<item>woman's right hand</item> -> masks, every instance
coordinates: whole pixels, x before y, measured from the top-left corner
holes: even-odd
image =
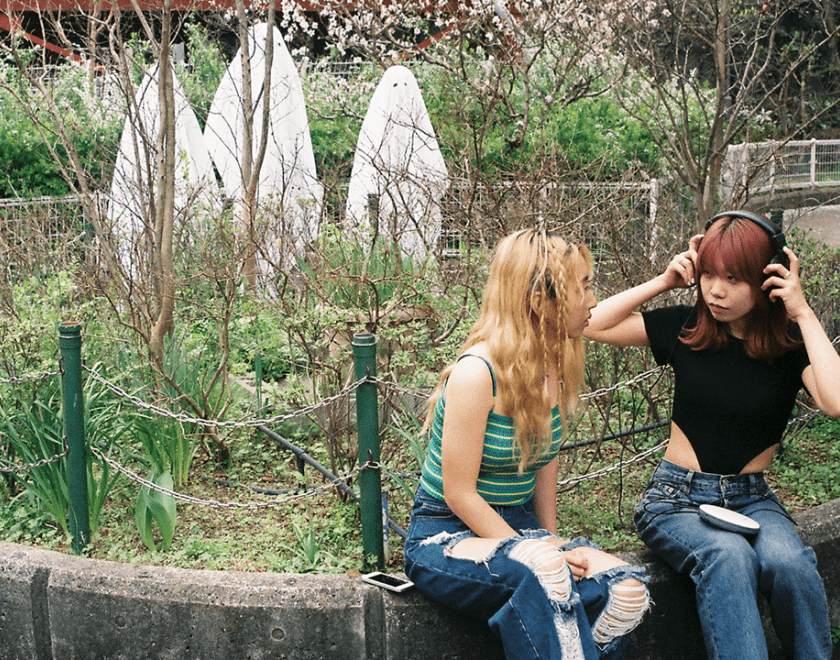
[[[662,276],[664,279],[667,289],[682,288],[687,288],[695,285],[696,269],[697,249],[703,237],[702,233],[691,237],[689,244],[689,249],[676,255],[671,261]]]
[[[586,576],[590,567],[589,561],[581,547],[577,547],[562,553],[575,581],[577,581]]]

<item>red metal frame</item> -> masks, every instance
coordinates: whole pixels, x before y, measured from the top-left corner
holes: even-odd
[[[78,54],[46,41],[36,35],[21,31],[21,26],[15,15],[24,12],[87,12],[119,10],[124,11],[134,11],[138,8],[142,11],[159,11],[161,7],[161,0],[136,0],[136,7],[132,0],[34,0],[30,1],[18,0],[0,0],[0,30],[19,31],[30,41],[50,51],[77,61],[83,61]],[[172,11],[225,11],[235,8],[235,0],[172,0]],[[460,4],[468,0],[432,0],[425,8],[430,11],[433,6],[449,8],[453,12],[458,11]],[[297,0],[297,4],[305,11],[318,12],[323,5],[331,1],[324,2],[305,0]],[[421,50],[446,36],[453,27],[449,27],[441,32],[426,39],[416,46]],[[247,7],[268,6],[268,0],[244,0]],[[519,16],[515,2],[508,2],[507,5],[513,16]],[[349,9],[355,0],[345,0]],[[425,0],[417,0],[421,6]],[[406,0],[391,0],[401,2]]]
[[[0,30],[13,31],[19,32],[26,38],[34,44],[41,46],[50,51],[71,59],[78,62],[84,61],[79,55],[68,50],[46,41],[35,35],[21,30],[19,22],[15,20],[14,15],[0,13]]]

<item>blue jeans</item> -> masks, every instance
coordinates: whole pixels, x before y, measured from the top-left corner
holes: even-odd
[[[767,598],[773,623],[787,657],[799,660],[830,660],[832,651],[827,603],[823,583],[817,571],[814,551],[803,545],[787,512],[760,474],[725,476],[696,472],[664,460],[654,474],[637,507],[634,519],[641,539],[674,569],[691,577],[696,586],[696,600],[709,660],[745,659],[762,660],[769,656],[757,602],[758,592]],[[702,503],[722,506],[750,517],[761,525],[758,534],[752,537],[719,529],[701,519],[698,508]]]
[[[644,603],[639,609],[638,619],[629,623],[615,636],[597,638],[598,623],[610,618],[617,583],[628,578],[646,581],[642,568],[626,565],[575,582],[568,567],[554,548],[540,540],[552,535],[541,528],[535,516],[532,501],[520,506],[494,507],[519,535],[499,543],[490,555],[477,560],[454,557],[450,551],[460,540],[476,536],[445,504],[420,488],[417,492],[405,546],[406,574],[425,595],[468,616],[487,622],[501,640],[507,660],[542,659],[565,660],[619,658],[629,640],[629,634],[647,607],[647,593],[643,593]],[[560,566],[549,585],[548,572],[530,563],[526,556],[532,550],[550,557]],[[593,544],[579,538],[561,549]],[[566,594],[558,595],[565,588]]]

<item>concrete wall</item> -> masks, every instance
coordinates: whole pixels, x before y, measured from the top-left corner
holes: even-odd
[[[503,658],[500,645],[481,623],[472,622],[430,603],[415,590],[397,596],[346,576],[222,572],[129,565],[75,557],[13,544],[0,544],[0,660],[91,659],[243,660],[247,659],[494,660]],[[655,560],[649,552],[626,556],[628,560],[645,565],[652,577],[651,591],[655,606],[635,634],[625,660],[701,660],[705,658],[690,582]],[[840,499],[799,515],[801,535],[817,552],[830,603],[833,626],[840,623]],[[781,657],[773,632],[768,632],[774,660]]]

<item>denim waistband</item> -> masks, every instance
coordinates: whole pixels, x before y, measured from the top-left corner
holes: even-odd
[[[707,494],[717,494],[723,499],[737,495],[757,495],[765,493],[768,489],[763,472],[741,474],[735,475],[722,475],[700,472],[679,465],[663,459],[654,474],[654,479],[661,482],[667,483],[686,492],[701,491]]]

